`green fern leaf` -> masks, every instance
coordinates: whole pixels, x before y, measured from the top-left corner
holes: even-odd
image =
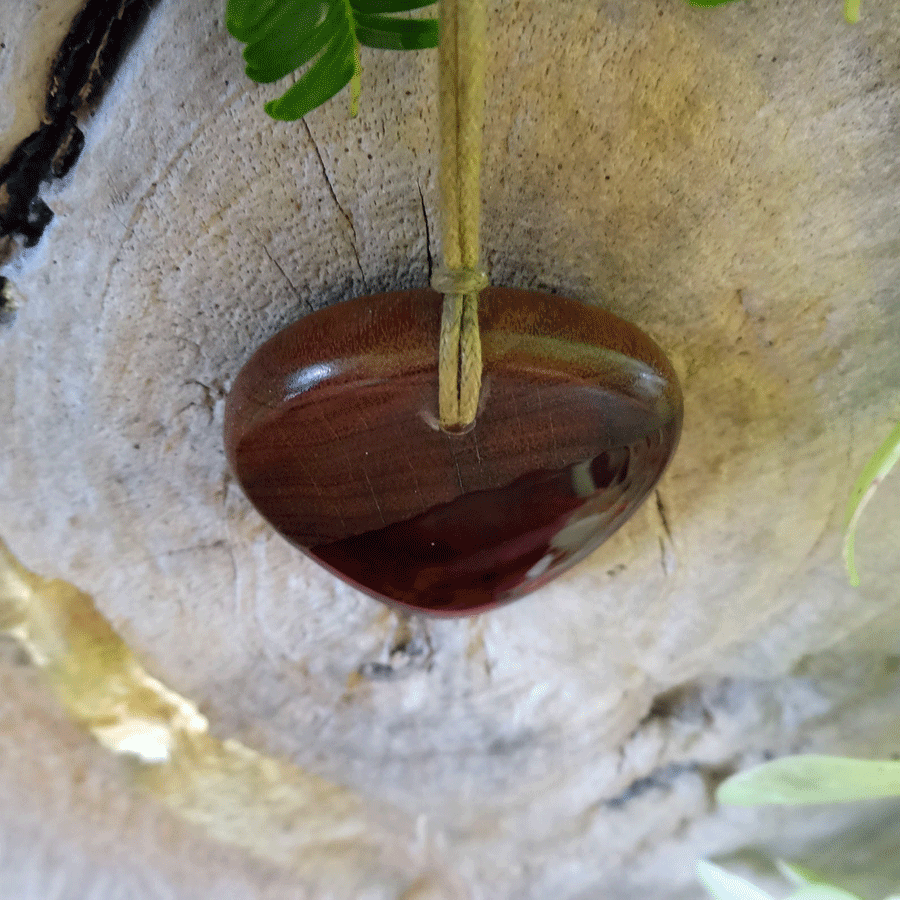
[[[426,7],[434,4],[435,0],[351,0],[351,5],[355,11],[368,14],[380,14],[398,12],[403,12]]]
[[[347,30],[331,43],[325,52],[283,96],[264,105],[266,112],[275,119],[289,121],[301,118],[333,97],[349,83],[355,74],[357,62],[354,57],[354,39],[351,31]]]
[[[254,39],[266,20],[276,11],[281,0],[228,0],[226,11],[226,28],[234,37],[243,42],[248,42]]]
[[[357,13],[355,17],[357,24],[357,39],[366,46],[379,49],[406,50],[438,47],[439,34],[438,23],[434,20],[394,19],[382,16]]]
[[[265,109],[274,118],[284,120],[299,119],[334,96],[351,82],[351,115],[355,115],[360,86],[360,45],[381,49],[408,50],[431,48],[438,46],[438,22],[433,19],[412,19],[388,15],[419,9],[433,4],[434,0],[227,0],[226,27],[235,38],[245,43],[246,74],[259,83],[272,83],[309,65],[295,83],[281,97],[266,104]]]
[[[326,4],[317,1],[302,0],[286,5],[271,21],[271,27],[267,32],[245,48],[244,57],[247,64],[246,74],[255,81],[262,83],[272,82],[284,77],[307,63],[324,48],[340,24],[340,7],[333,7],[330,11]],[[301,30],[305,31],[304,38],[297,40],[295,34]]]

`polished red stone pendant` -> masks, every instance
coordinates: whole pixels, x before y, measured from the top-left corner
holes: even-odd
[[[415,611],[447,616],[479,613],[535,590],[585,557],[626,521],[653,488],[675,451],[682,423],[682,397],[677,378],[664,353],[639,329],[607,312],[572,300],[524,290],[489,288],[482,292],[479,310],[484,372],[480,410],[473,428],[462,434],[448,434],[437,425],[438,345],[443,297],[431,290],[412,290],[359,298],[316,312],[283,330],[259,348],[239,374],[227,399],[225,445],[233,472],[253,505],[282,535],[330,571],[378,599]]]

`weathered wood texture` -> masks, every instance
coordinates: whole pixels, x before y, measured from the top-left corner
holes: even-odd
[[[703,11],[676,0],[494,1],[484,166],[484,254],[494,283],[556,292],[602,305],[643,328],[670,354],[685,389],[685,422],[680,451],[652,501],[595,555],[536,595],[474,620],[407,623],[323,572],[268,528],[229,479],[221,438],[224,392],[254,347],[307,311],[362,293],[425,286],[436,237],[434,56],[365,52],[360,118],[349,120],[344,97],[295,125],[268,122],[260,106],[273,91],[249,85],[240,72],[240,47],[223,33],[221,4],[161,3],[95,116],[85,121],[86,151],[66,180],[44,194],[57,216],[43,241],[3,270],[24,298],[14,323],[2,326],[0,530],[28,566],[85,588],[155,673],[198,702],[217,730],[429,820],[477,898],[699,898],[691,869],[696,857],[758,845],[789,856],[838,829],[861,811],[715,812],[709,791],[724,773],[768,754],[806,749],[875,755],[896,752],[898,479],[886,482],[858,536],[862,588],[850,590],[838,559],[843,505],[855,475],[897,417],[900,374],[900,155],[900,8],[891,0],[867,0],[859,27],[844,25],[838,0],[765,0]],[[34,676],[7,653],[0,664],[0,895],[20,897],[297,897],[291,877],[212,844],[123,788],[100,750],[59,717]],[[0,6],[0,152],[36,127],[42,106],[41,72],[74,4],[28,1]]]

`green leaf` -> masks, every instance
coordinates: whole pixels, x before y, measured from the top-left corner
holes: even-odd
[[[285,120],[300,118],[325,102],[351,82],[351,115],[356,115],[361,79],[360,45],[383,49],[408,50],[432,48],[438,46],[438,22],[433,19],[415,19],[388,16],[433,5],[434,0],[227,0],[226,25],[232,36],[247,44],[244,53],[247,75],[259,83],[270,83],[308,66],[293,85],[278,99],[266,104],[266,111],[275,118]]]
[[[772,900],[771,896],[748,881],[712,863],[702,861],[697,864],[697,875],[714,900]],[[800,888],[791,894],[786,900],[860,900],[859,897],[842,889],[821,883],[813,883],[802,880],[802,876],[795,876],[801,878]],[[785,864],[786,869],[792,868]]]
[[[900,424],[898,424],[871,458],[864,468],[851,493],[846,512],[845,519],[844,548],[843,553],[846,567],[852,586],[858,586],[860,582],[855,565],[855,535],[857,526],[862,513],[878,486],[900,459]]]
[[[323,49],[340,25],[340,7],[329,7],[318,0],[297,0],[286,5],[271,21],[272,26],[266,34],[246,47],[243,55],[247,63],[246,74],[254,80],[261,83],[272,82],[284,77],[304,65]],[[306,28],[305,36],[299,41],[289,29],[292,23],[301,29]]]
[[[378,14],[408,11],[433,5],[437,0],[350,0],[351,4],[355,11],[370,14]]]
[[[712,7],[724,4],[724,3],[733,2],[733,0],[688,0],[692,5],[700,7]]]
[[[775,864],[782,876],[794,886],[801,886],[812,884],[821,883],[821,879],[808,870],[795,864],[790,864],[783,860],[777,859]]]
[[[350,82],[355,70],[353,52],[353,34],[348,31],[338,39],[334,39],[326,51],[282,97],[266,104],[265,109],[268,114],[276,119],[288,121],[299,119],[334,96]]]
[[[717,865],[704,861],[697,863],[697,874],[700,881],[715,900],[772,900],[771,896],[744,879],[730,873]]]
[[[281,0],[228,0],[226,8],[225,22],[227,30],[237,39],[243,42],[248,42],[253,39],[256,34],[264,30],[266,21],[277,11]]]
[[[360,13],[356,15],[357,27],[357,39],[365,46],[382,49],[404,50],[433,48],[438,46],[439,38],[438,22],[434,20],[396,19]]]
[[[718,788],[717,797],[721,803],[747,806],[765,804],[811,804],[845,802],[895,796],[900,796],[900,762],[843,758],[818,755],[800,755],[776,760],[737,774],[727,779]]]
[[[861,900],[858,896],[839,888],[823,884],[815,884],[802,887],[794,893],[790,894],[787,900]]]
[[[824,879],[807,869],[793,864],[789,864],[782,860],[776,860],[776,866],[784,877],[798,890],[791,894],[787,900],[859,900],[857,896],[843,890],[827,884]]]

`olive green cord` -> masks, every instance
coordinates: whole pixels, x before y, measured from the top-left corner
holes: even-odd
[[[478,321],[478,301],[480,292],[488,283],[487,275],[479,269],[480,179],[485,88],[486,26],[485,0],[440,0],[439,82],[441,159],[439,180],[441,199],[443,268],[438,270],[432,279],[432,289],[444,294],[439,356],[439,406],[441,427],[451,430],[463,429],[474,421],[478,407],[482,375],[481,345]]]

